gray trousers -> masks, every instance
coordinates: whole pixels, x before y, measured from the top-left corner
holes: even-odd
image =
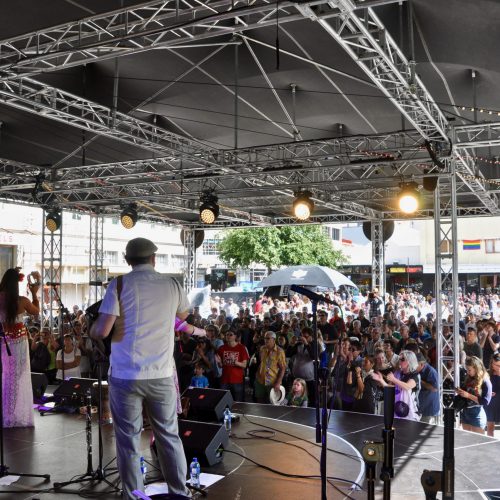
[[[122,483],[123,498],[129,500],[135,500],[134,490],[144,491],[143,478],[140,469],[140,437],[143,424],[142,407],[144,401],[147,409],[157,448],[160,467],[170,493],[191,496],[186,487],[187,466],[182,443],[178,433],[178,428],[176,408],[176,392],[173,377],[149,380],[132,380],[109,377],[109,386],[110,405],[112,413],[116,443],[117,463]]]

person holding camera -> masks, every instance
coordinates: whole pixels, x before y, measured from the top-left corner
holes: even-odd
[[[389,385],[394,385],[396,389],[395,400],[395,417],[418,421],[420,418],[418,408],[417,394],[420,388],[420,377],[418,373],[418,363],[416,355],[412,351],[406,350],[400,351],[398,365],[395,372],[390,372],[385,376],[378,372],[372,373],[372,378],[382,387]]]
[[[465,365],[467,373],[464,383],[461,387],[456,388],[456,393],[462,400],[459,404],[465,407],[461,411],[461,418],[462,428],[469,431],[484,434],[487,423],[487,419],[484,407],[489,405],[492,395],[492,385],[487,371],[481,359],[475,356],[466,357]]]
[[[41,333],[36,333],[38,334],[34,335],[31,344],[31,371],[39,373],[45,373],[48,368],[50,364],[51,358],[48,346],[49,341],[48,337]]]
[[[28,341],[28,332],[22,319],[25,314],[36,315],[40,313],[39,302],[37,295],[40,285],[40,275],[36,272],[31,273],[27,286],[33,298],[31,299],[19,295],[19,283],[23,278],[18,269],[7,269],[0,283],[0,316],[1,328],[5,334],[5,341],[9,346],[12,356],[8,355],[3,341],[1,351],[3,367],[3,385],[2,389],[3,427],[30,427],[34,425],[33,408],[33,398],[30,369],[30,355]]]

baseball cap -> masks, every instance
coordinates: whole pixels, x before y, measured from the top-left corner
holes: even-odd
[[[129,258],[143,258],[148,257],[154,254],[158,249],[156,245],[151,241],[145,238],[138,237],[133,239],[128,242],[126,247],[125,256]]]

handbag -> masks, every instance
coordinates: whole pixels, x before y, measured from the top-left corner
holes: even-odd
[[[396,386],[395,403],[394,409],[395,417],[418,421],[420,420],[420,416],[417,409],[416,402],[411,390],[406,390]]]

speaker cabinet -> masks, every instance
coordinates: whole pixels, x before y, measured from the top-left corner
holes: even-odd
[[[233,403],[233,399],[229,390],[214,389],[208,388],[187,388],[181,397],[189,399],[188,419],[199,420],[209,422],[219,422],[223,420],[223,414],[226,407],[232,408]]]
[[[32,384],[33,396],[34,401],[40,401],[44,395],[48,384],[48,380],[46,374],[42,373],[31,372],[31,380]]]
[[[193,457],[197,458],[201,465],[212,466],[222,461],[223,455],[221,450],[227,447],[228,439],[228,433],[225,429],[224,425],[180,419],[178,422],[179,428],[179,432],[183,445],[188,465],[192,461]]]

